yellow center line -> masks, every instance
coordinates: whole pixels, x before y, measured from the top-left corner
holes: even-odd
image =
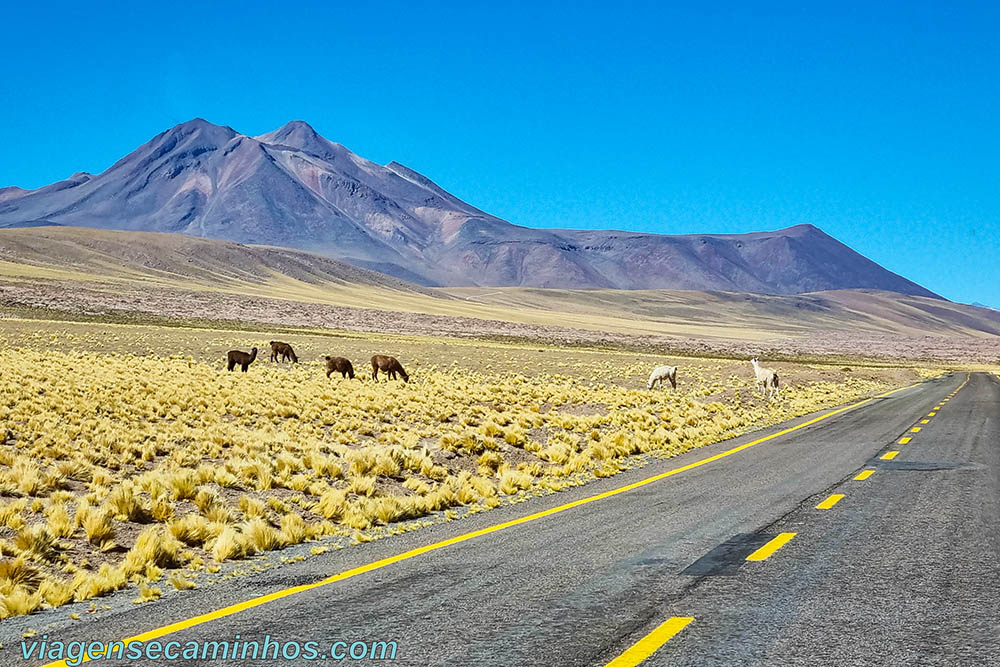
[[[616,658],[605,667],[634,667],[644,661],[695,619],[692,617],[671,617]]]
[[[889,396],[910,387],[900,387],[879,395],[831,411],[786,429],[677,468],[613,489],[532,514],[430,544],[344,571],[315,582],[281,590],[163,626],[120,640],[126,646],[134,642],[145,642],[225,617],[300,593],[338,582],[431,552],[468,541],[489,534],[563,512],[567,510],[631,491],[664,479],[730,456],[746,449],[807,427],[834,416],[870,403],[875,399]],[[67,667],[67,660],[58,660],[41,667]],[[81,661],[89,661],[91,656],[85,655]]]
[[[764,545],[746,557],[746,561],[761,561],[766,559],[797,535],[792,531],[779,534]]]
[[[908,437],[901,437],[898,442],[898,444],[902,444],[904,445],[909,443],[912,439],[913,438],[906,436]]]
[[[875,470],[869,469],[863,471],[853,478],[854,480],[861,481],[865,480],[875,473]]]
[[[892,460],[898,455],[899,451],[888,451],[880,457],[883,460]]]
[[[816,506],[816,509],[824,510],[829,509],[836,505],[844,496],[844,494],[832,494],[823,501]]]

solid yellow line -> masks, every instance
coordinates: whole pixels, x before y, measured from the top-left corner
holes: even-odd
[[[816,509],[824,510],[829,509],[836,505],[844,496],[844,494],[832,494],[827,498],[816,506]]]
[[[854,480],[862,481],[866,479],[875,473],[875,470],[868,469],[861,472],[856,476],[855,475]]]
[[[890,451],[879,457],[883,460],[891,460],[897,456],[899,452],[897,451]]]
[[[316,582],[282,590],[164,626],[121,640],[125,645],[139,641],[145,642],[293,595],[340,581],[485,535],[549,516],[577,507],[624,493],[727,457],[746,449],[801,429],[836,415],[869,403],[875,398],[884,398],[910,387],[901,387],[870,398],[836,409],[797,425],[694,462],[626,485],[526,516],[417,548],[336,574]],[[66,667],[66,660],[46,664],[41,667]],[[90,660],[89,656],[84,656],[83,661]]]
[[[695,619],[692,617],[671,617],[616,658],[605,667],[634,667],[644,661]]]
[[[796,536],[797,533],[791,532],[786,532],[780,534],[758,549],[745,558],[748,561],[761,561],[767,558]]]
[[[898,444],[905,444],[909,443],[912,439],[911,437],[903,437],[899,439]]]

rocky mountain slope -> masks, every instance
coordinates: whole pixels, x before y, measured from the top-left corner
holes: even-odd
[[[305,122],[294,121],[270,133],[253,138],[197,118],[161,133],[98,175],[82,173],[33,191],[11,186],[0,190],[0,227],[62,225],[176,233],[246,243],[289,247],[311,251],[424,285],[583,288],[727,290],[787,294],[836,289],[876,289],[932,297],[934,293],[874,263],[810,224],[754,234],[671,236],[620,231],[550,230],[517,226],[482,211],[454,197],[422,175],[398,163],[375,164],[320,136]]]

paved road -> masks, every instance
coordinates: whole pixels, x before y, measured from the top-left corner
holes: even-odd
[[[398,665],[582,665],[633,664],[618,656],[648,656],[643,665],[1000,665],[1000,380],[988,374],[956,374],[907,389],[724,457],[634,489],[441,548],[162,636],[159,641],[263,639],[318,641],[324,654],[335,640],[396,640]],[[690,464],[760,437],[756,434],[591,484],[587,487],[320,557],[224,587],[201,589],[131,609],[121,606],[78,624],[57,620],[42,628],[51,638],[108,640],[131,636],[234,603],[303,584],[410,549],[517,518]],[[761,561],[745,558],[783,532],[796,535]],[[668,641],[654,629],[674,618],[694,618]],[[814,508],[834,493],[844,496],[829,509]],[[14,659],[6,646],[2,664],[37,664]],[[238,658],[215,664],[263,664]],[[865,480],[854,479],[863,469],[876,471]],[[653,638],[628,651],[651,632]]]

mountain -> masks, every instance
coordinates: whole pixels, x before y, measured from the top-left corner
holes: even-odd
[[[569,290],[513,287],[491,288],[427,288],[304,251],[205,239],[186,235],[56,226],[0,230],[0,318],[9,306],[31,306],[85,313],[133,312],[172,317],[240,320],[366,331],[468,336],[509,336],[593,343],[598,340],[653,345],[650,335],[679,348],[704,351],[722,343],[730,353],[750,353],[763,344],[778,346],[786,354],[805,351],[844,354],[879,354],[947,358],[963,349],[964,358],[997,358],[1000,332],[1000,312],[932,298],[869,290],[843,290],[790,295],[668,290]]]
[[[375,164],[320,136],[307,124],[299,120],[253,138],[197,118],[163,132],[98,175],[79,173],[68,179],[31,191],[13,187],[0,189],[0,228],[54,225],[178,233],[244,243],[290,247],[316,252],[424,285],[459,286],[517,286],[563,288],[674,289],[720,290],[788,294],[821,290],[865,288],[936,297],[932,292],[874,263],[812,225],[800,225],[777,231],[737,235],[662,235],[615,231],[533,229],[514,225],[463,202],[418,173],[398,163]]]

